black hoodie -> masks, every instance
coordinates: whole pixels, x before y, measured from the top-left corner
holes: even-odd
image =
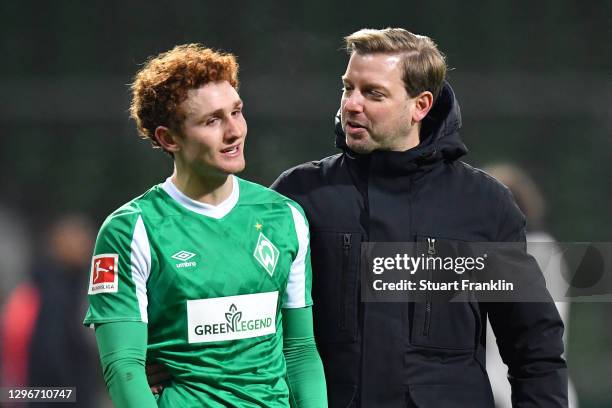
[[[566,363],[563,359],[563,325],[552,301],[533,303],[436,303],[433,308],[428,302],[372,303],[361,301],[359,271],[361,244],[367,242],[420,242],[428,239],[476,242],[525,242],[523,216],[506,188],[488,175],[458,160],[468,152],[458,135],[461,122],[459,106],[449,83],[445,85],[422,125],[419,145],[404,152],[377,151],[363,156],[348,149],[338,116],[336,120],[336,145],[343,153],[288,169],[271,187],[302,205],[310,223],[315,335],[325,369],[330,408],[358,407],[367,408],[408,407],[494,407],[493,399],[485,368],[485,328],[488,315],[496,334],[503,360],[508,364],[515,407],[564,407],[567,403]],[[522,255],[529,260],[522,245]]]

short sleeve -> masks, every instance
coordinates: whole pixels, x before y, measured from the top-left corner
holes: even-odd
[[[110,216],[105,222],[99,232],[96,242],[90,270],[88,295],[89,307],[84,321],[85,325],[101,323],[124,321],[135,321],[148,322],[147,311],[147,296],[146,285],[151,269],[151,255],[148,237],[142,217],[138,212],[131,211],[124,211]]]
[[[287,287],[283,296],[282,305],[283,308],[300,308],[312,305],[311,289],[312,283],[312,272],[310,255],[309,234],[309,226],[303,211],[299,205],[293,202],[287,204],[291,211],[295,233],[297,240],[298,248],[297,253],[291,265],[289,275]]]

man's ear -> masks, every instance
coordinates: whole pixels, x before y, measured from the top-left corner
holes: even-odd
[[[424,91],[415,98],[415,109],[412,116],[412,120],[414,123],[418,123],[422,121],[432,108],[433,104],[433,94],[428,91]]]
[[[180,146],[177,142],[178,137],[175,132],[164,126],[159,126],[155,129],[154,136],[162,149],[168,152],[173,153],[180,151]]]

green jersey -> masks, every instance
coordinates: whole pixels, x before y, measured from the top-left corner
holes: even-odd
[[[259,185],[232,176],[233,186],[231,196],[218,206],[207,205],[190,199],[179,191],[169,179],[118,209],[106,219],[99,233],[92,262],[89,289],[89,308],[84,323],[88,325],[124,321],[140,321],[148,323],[148,360],[164,364],[173,376],[172,384],[166,387],[158,401],[160,407],[228,407],[285,407],[289,406],[285,362],[282,351],[282,308],[299,308],[310,306],[311,270],[307,221],[299,205],[275,192]]]

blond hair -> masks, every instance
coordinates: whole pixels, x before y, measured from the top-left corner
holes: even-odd
[[[424,91],[432,92],[435,100],[439,94],[445,78],[447,69],[444,55],[440,52],[432,39],[426,36],[414,34],[402,28],[386,28],[384,29],[362,29],[344,38],[347,54],[400,53],[403,57],[403,82],[408,93],[411,97],[415,97]]]

